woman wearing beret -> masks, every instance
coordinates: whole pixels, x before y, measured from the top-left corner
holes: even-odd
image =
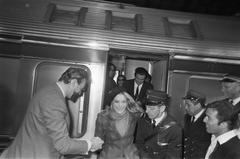
[[[98,155],[98,159],[139,159],[138,152],[137,154],[137,149],[133,143],[134,133],[136,123],[138,119],[143,111],[137,104],[131,96],[126,92],[124,88],[117,87],[110,91],[108,97],[111,102],[109,107],[98,114],[96,122],[95,136],[97,136],[104,140],[104,144],[99,156]]]

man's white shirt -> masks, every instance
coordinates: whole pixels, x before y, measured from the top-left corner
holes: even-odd
[[[217,137],[216,138],[213,134],[211,138],[211,143],[208,148],[207,152],[205,156],[205,159],[209,159],[210,154],[212,153],[218,141],[220,145],[224,144],[225,143],[231,139],[236,136],[236,130],[233,130],[229,131]]]

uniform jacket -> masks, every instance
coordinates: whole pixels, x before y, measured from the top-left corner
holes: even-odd
[[[6,158],[13,158],[24,159],[28,158],[35,159],[55,159],[59,158],[63,154],[79,154],[87,152],[88,146],[86,141],[77,141],[73,139],[69,138],[69,134],[68,130],[69,126],[69,113],[66,106],[65,99],[59,87],[55,83],[53,86],[47,87],[43,89],[34,96],[30,102],[24,120],[20,129],[19,130],[15,139],[9,148],[3,153],[1,157]]]
[[[148,89],[153,89],[153,87],[151,83],[145,82],[144,82],[138,96],[140,102],[144,105],[146,100],[146,93]],[[123,86],[132,97],[134,97],[134,79],[129,80],[125,81],[124,85]]]
[[[119,134],[115,126],[115,123],[117,119],[114,119],[111,115],[110,111],[111,113],[110,108],[103,111],[98,114],[96,123],[95,136],[97,136],[104,140],[104,144],[101,152],[98,158],[101,159],[138,159],[137,149],[133,143],[133,136],[137,120],[141,114],[137,114],[129,113],[129,119],[128,123],[129,125],[125,134],[122,136]]]
[[[139,120],[138,125],[136,139],[136,145],[138,148],[140,152],[142,158],[155,159],[180,159],[181,157],[182,149],[181,151],[182,143],[182,129],[171,117],[167,115],[164,120],[155,127],[151,124],[151,122],[147,115],[145,116]]]
[[[225,143],[219,146],[211,155],[211,159],[240,159],[240,141],[236,135],[235,137],[234,137]]]
[[[204,159],[206,152],[211,141],[211,134],[207,133],[205,124],[203,121],[203,120],[205,116],[205,112],[203,112],[199,118],[193,123],[191,125],[191,116],[187,114],[185,116],[184,135],[184,154],[185,159]]]

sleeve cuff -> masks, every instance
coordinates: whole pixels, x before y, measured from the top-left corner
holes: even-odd
[[[86,139],[84,140],[86,141],[88,145],[88,150],[87,148],[88,152],[91,148],[92,144],[90,140]]]

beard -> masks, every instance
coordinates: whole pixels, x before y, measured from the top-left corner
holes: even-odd
[[[77,101],[79,97],[81,97],[83,93],[82,92],[82,91],[79,93],[74,92],[72,96],[71,96],[69,100],[70,100],[74,103],[76,103],[76,101]]]

